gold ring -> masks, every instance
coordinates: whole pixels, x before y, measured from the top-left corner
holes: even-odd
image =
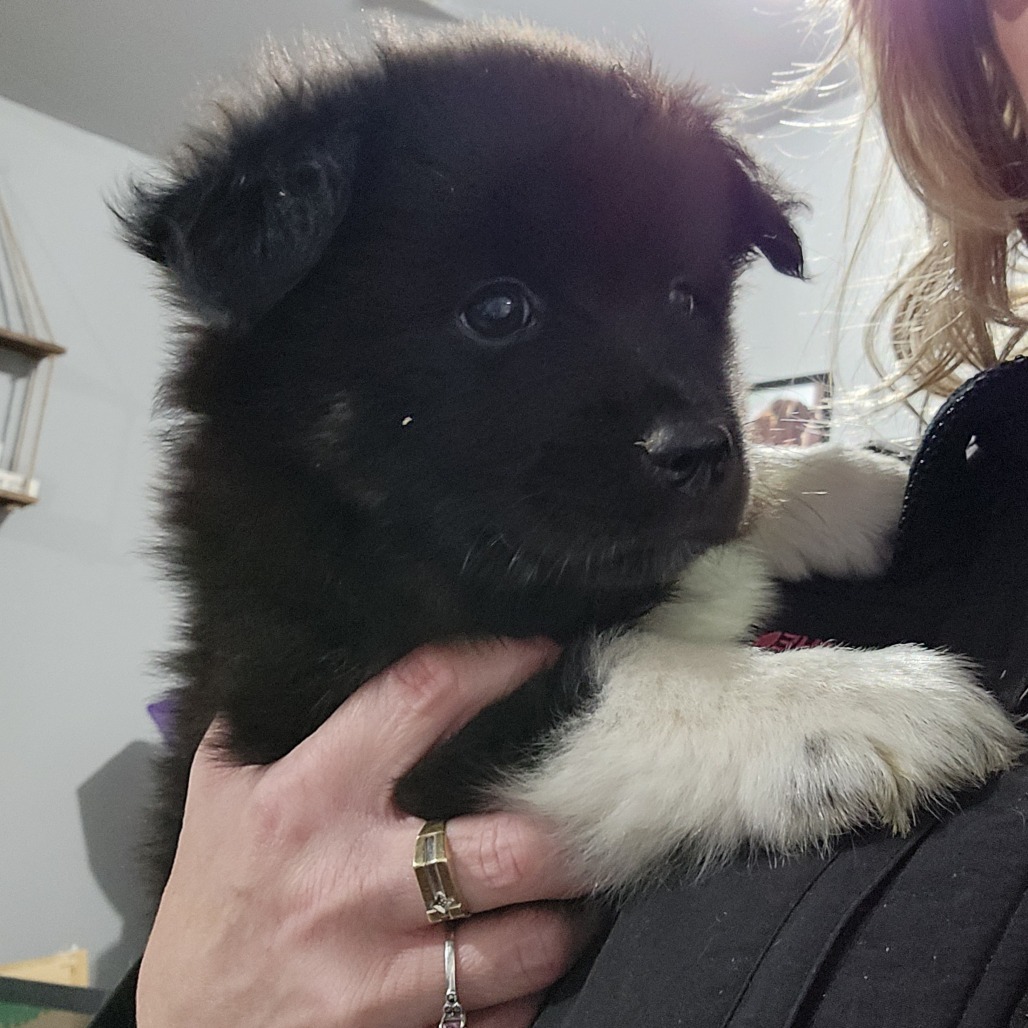
[[[427,821],[417,836],[413,865],[426,910],[429,923],[458,920],[470,916],[470,912],[466,909],[455,883],[449,865],[449,854],[445,830],[445,821]]]

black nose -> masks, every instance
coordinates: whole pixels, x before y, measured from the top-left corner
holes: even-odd
[[[647,436],[636,444],[642,449],[644,461],[649,468],[664,484],[681,491],[700,494],[722,483],[737,452],[735,441],[728,427],[720,422],[703,422],[687,419],[662,418],[655,422]]]

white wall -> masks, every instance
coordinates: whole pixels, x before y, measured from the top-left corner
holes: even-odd
[[[59,343],[69,348],[57,367],[38,464],[42,501],[0,523],[0,798],[4,843],[0,848],[0,964],[78,943],[91,949],[97,984],[111,985],[139,948],[140,903],[128,841],[134,835],[148,746],[157,739],[143,706],[160,689],[150,661],[171,639],[175,605],[143,555],[152,531],[149,489],[158,474],[149,415],[168,327],[144,265],[121,245],[104,204],[143,156],[0,99],[0,182]],[[811,203],[813,214],[800,218],[812,283],[788,281],[758,262],[747,274],[738,321],[745,370],[752,382],[836,368],[844,385],[866,384],[874,379],[860,358],[860,324],[879,285],[850,291],[834,358],[834,317],[844,245],[852,130],[782,130],[758,148]],[[886,276],[898,262],[896,247],[879,242],[867,267]],[[909,220],[902,203],[888,207],[888,232]],[[868,437],[863,421],[849,430],[852,438]],[[911,425],[896,423],[885,430],[907,432]]]
[[[871,388],[881,381],[864,355],[864,329],[886,287],[906,263],[918,239],[918,207],[895,173],[885,173],[888,166],[875,121],[862,126],[863,98],[855,94],[793,125],[776,127],[749,141],[752,148],[810,207],[795,218],[805,249],[808,280],[802,282],[781,277],[762,260],[744,273],[736,321],[743,370],[750,383],[830,371],[833,375],[837,394],[833,412],[832,436],[853,444],[912,438],[918,434],[918,421],[900,406],[881,408],[884,396]],[[848,267],[858,240],[866,231],[855,262]],[[873,207],[875,215],[868,225],[866,212]],[[882,193],[878,202],[871,205],[876,192]]]
[[[130,911],[139,904],[131,888],[112,880],[117,861],[130,873],[131,856],[117,822],[133,816],[136,799],[90,786],[106,779],[102,769],[135,741],[155,740],[144,703],[160,687],[151,673],[151,655],[168,644],[173,607],[142,554],[150,534],[148,490],[155,480],[155,453],[149,433],[152,397],[166,331],[143,264],[120,243],[104,201],[142,158],[130,150],[0,99],[0,185],[58,342],[69,350],[57,364],[37,465],[42,497],[37,505],[10,513],[0,525],[0,809],[4,841],[0,849],[0,963],[47,953],[76,943],[88,947],[95,959],[117,946],[123,927],[117,906]],[[107,894],[90,868],[78,792],[88,809],[111,802],[112,835],[88,824],[94,862]],[[103,985],[123,970],[98,963]],[[139,746],[118,761],[138,769]]]

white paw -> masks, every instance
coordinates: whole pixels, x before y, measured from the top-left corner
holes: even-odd
[[[744,537],[763,555],[773,576],[786,580],[799,580],[815,573],[836,577],[869,577],[882,572],[890,560],[909,470],[900,460],[867,451],[820,446],[804,450],[755,448],[751,455],[754,479],[753,515]]]
[[[638,631],[605,643],[597,652],[597,680],[603,684],[592,709],[568,722],[546,744],[534,769],[511,778],[495,792],[496,803],[547,818],[585,877],[599,888],[626,891],[660,875],[672,857],[682,856],[699,868],[745,849],[789,853],[826,844],[833,837],[864,824],[884,824],[900,832],[909,829],[919,808],[944,803],[954,794],[1015,763],[1024,741],[998,705],[955,658],[912,645],[867,652],[830,648],[774,654],[739,646],[699,646]]]
[[[781,654],[760,654],[769,666],[776,665],[770,680],[778,689],[794,693],[783,697],[782,713],[789,709],[788,722],[781,718],[763,742],[764,769],[752,768],[751,792],[743,798],[744,818],[757,844],[784,852],[822,843],[861,824],[883,825],[903,834],[913,826],[918,810],[943,805],[955,794],[1016,763],[1026,742],[1001,707],[975,680],[967,665],[956,657],[914,645],[898,645],[874,652],[827,647]]]

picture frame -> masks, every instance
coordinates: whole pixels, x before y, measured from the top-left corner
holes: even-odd
[[[832,378],[829,372],[759,382],[752,385],[746,399],[747,436],[756,444],[807,447],[829,441],[831,421]]]

